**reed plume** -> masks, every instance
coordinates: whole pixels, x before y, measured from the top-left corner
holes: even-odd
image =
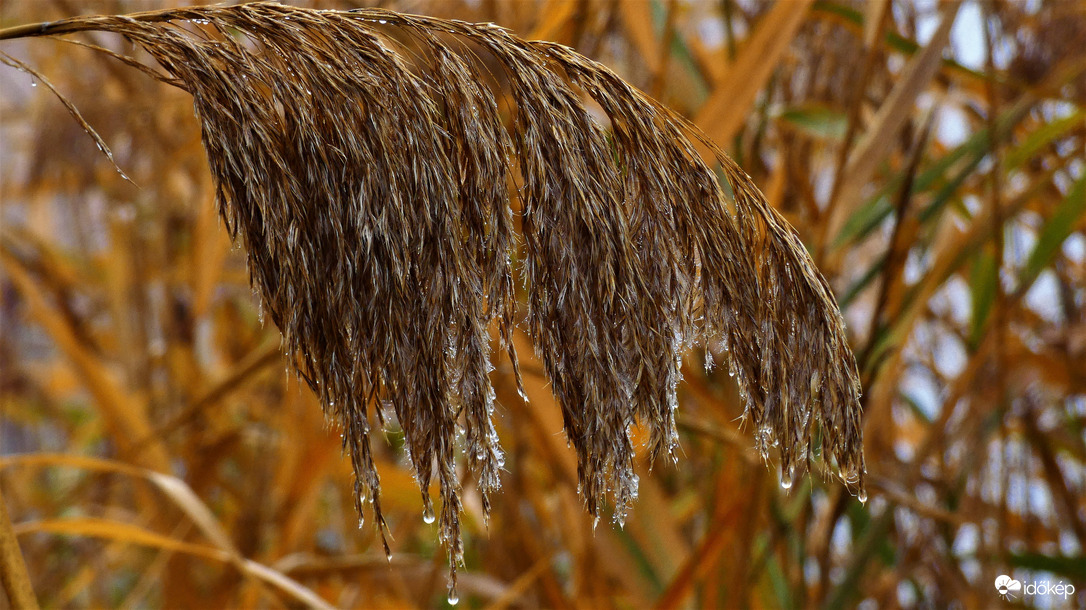
[[[834,297],[795,233],[738,166],[694,126],[622,80],[606,67],[557,44],[521,39],[498,27],[373,10],[318,11],[258,2],[239,6],[181,9],[121,16],[83,17],[5,30],[0,39],[95,30],[118,33],[148,52],[161,72],[127,57],[120,59],[192,94],[225,225],[247,251],[251,282],[295,367],[339,424],[356,479],[356,504],[360,517],[367,501],[384,540],[379,478],[370,449],[373,426],[393,414],[401,427],[429,521],[434,515],[428,490],[435,477],[440,492],[440,536],[450,555],[451,587],[462,556],[459,482],[454,467],[458,435],[489,511],[489,494],[499,488],[503,457],[493,423],[491,328],[515,369],[516,273],[523,279],[528,330],[561,407],[587,511],[597,516],[609,500],[620,523],[637,493],[630,428],[639,421],[650,430],[649,453],[675,459],[677,391],[683,355],[694,345],[722,346],[761,454],[778,453],[785,486],[820,453],[865,497],[857,369]],[[511,126],[504,125],[488,65],[499,65],[514,109]],[[728,183],[729,196],[696,146],[707,146]],[[511,180],[519,184],[520,231],[506,188]],[[611,122],[605,128],[585,107],[592,98]]]

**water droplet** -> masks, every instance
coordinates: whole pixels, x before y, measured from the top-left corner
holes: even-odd
[[[592,526],[594,531],[597,527],[600,520],[598,515],[594,517]]]
[[[791,488],[793,483],[792,473],[791,468],[783,469],[781,475],[781,485],[783,489],[787,490]]]
[[[449,605],[453,606],[457,605],[459,601],[459,597],[457,592],[455,586],[450,586],[448,592],[447,601]]]
[[[866,504],[866,503],[868,499],[868,495],[866,489],[861,489],[858,495],[858,499],[862,504]]]
[[[434,511],[432,506],[428,505],[424,508],[423,515],[423,521],[428,524],[434,523],[436,519]]]
[[[35,82],[31,82],[31,86],[34,87],[38,86],[37,85],[37,83]]]

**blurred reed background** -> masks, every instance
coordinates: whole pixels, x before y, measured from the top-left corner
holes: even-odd
[[[842,2],[838,1],[457,1],[380,3],[398,11],[501,24],[524,37],[571,45],[691,119],[738,161],[797,230],[838,296],[862,374],[869,499],[863,506],[837,482],[816,476],[784,490],[754,450],[754,436],[735,422],[743,407],[726,369],[705,373],[703,351],[688,355],[680,388],[680,460],[650,470],[643,446],[639,451],[640,494],[622,529],[603,520],[595,529],[577,493],[576,458],[563,436],[561,414],[523,330],[515,335],[530,404],[521,403],[506,360],[491,375],[501,405],[495,420],[508,460],[488,526],[470,481],[464,493],[465,567],[460,574],[460,604],[471,607],[947,607],[996,605],[995,577],[1076,585],[1072,598],[1018,595],[1019,602],[1042,607],[1086,606],[1086,242],[1083,232],[1086,209],[1086,6],[1081,2]],[[0,48],[39,70],[77,105],[139,188],[123,179],[52,94],[17,69],[0,68],[0,484],[42,606],[276,607],[323,602],[340,607],[429,607],[446,603],[444,558],[407,467],[402,434],[393,427],[374,446],[394,555],[389,564],[372,527],[357,527],[350,462],[340,455],[339,431],[326,425],[318,400],[287,369],[274,325],[262,323],[241,253],[221,225],[191,97],[98,53],[56,40],[5,41]],[[0,4],[0,27],[94,13],[120,13],[182,5],[158,0],[84,2],[8,0]],[[116,36],[91,34],[71,38],[131,52]],[[355,8],[372,2],[291,2],[318,8]]]

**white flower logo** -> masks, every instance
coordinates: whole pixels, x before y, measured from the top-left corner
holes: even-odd
[[[1012,579],[1010,576],[1004,575],[1000,575],[995,580],[994,584],[997,591],[1002,598],[1006,600],[1013,597],[1012,593],[1022,589],[1022,585],[1020,581]]]

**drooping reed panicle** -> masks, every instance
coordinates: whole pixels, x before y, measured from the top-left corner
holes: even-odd
[[[498,27],[373,10],[317,11],[256,2],[239,6],[182,9],[124,16],[82,17],[0,32],[0,39],[97,30],[118,33],[144,49],[165,72],[142,69],[191,93],[226,224],[248,253],[250,277],[266,313],[282,332],[284,350],[340,427],[355,476],[358,515],[368,500],[384,540],[378,477],[370,447],[371,428],[391,411],[399,422],[428,517],[434,513],[428,490],[435,475],[441,493],[440,537],[450,553],[451,587],[462,555],[459,484],[454,467],[458,430],[488,511],[490,493],[499,488],[503,457],[492,419],[495,397],[489,378],[492,325],[516,370],[514,254],[527,292],[527,328],[563,413],[587,510],[597,516],[609,498],[620,523],[637,492],[630,428],[638,421],[650,429],[650,455],[675,457],[677,395],[682,356],[694,345],[722,345],[762,455],[776,450],[786,486],[816,452],[835,462],[842,477],[865,496],[857,369],[833,295],[794,232],[735,163],[692,125],[598,64],[561,45],[521,39]],[[516,114],[507,128],[475,52],[488,54],[503,70]],[[518,176],[522,214],[519,239],[506,184]],[[709,148],[731,189],[728,197],[696,144]],[[611,120],[605,129],[585,107],[587,94]]]

